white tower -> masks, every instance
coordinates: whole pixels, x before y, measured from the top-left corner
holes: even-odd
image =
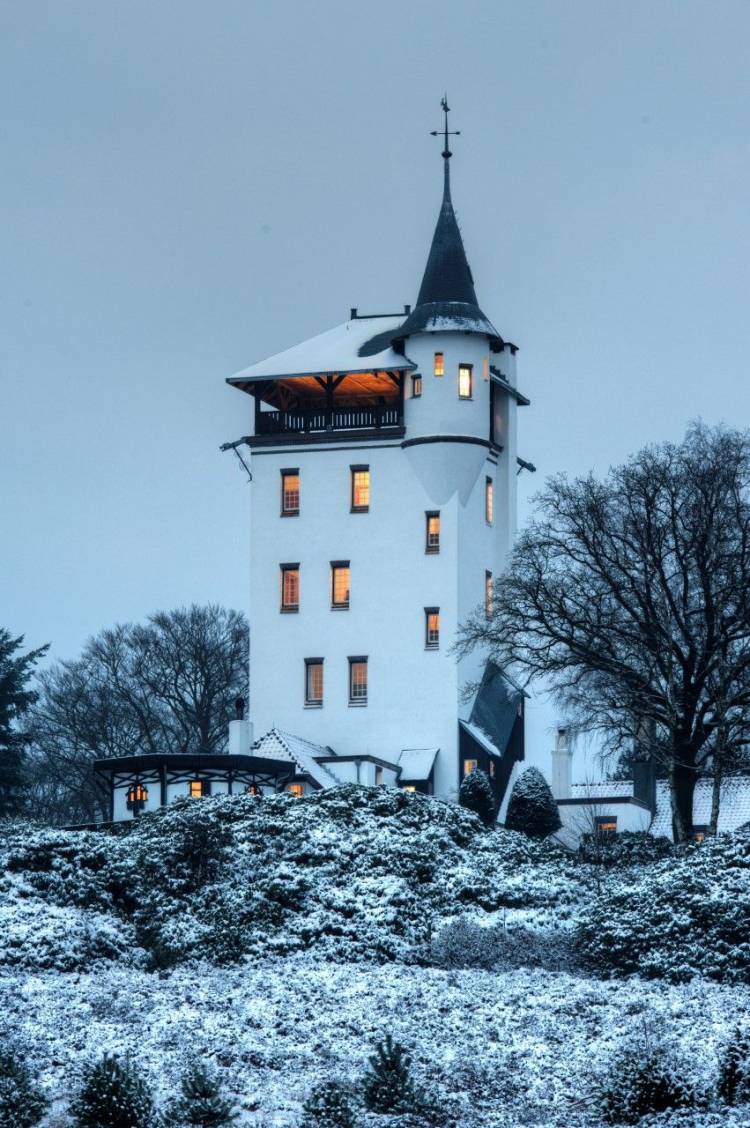
[[[228,382],[255,398],[254,431],[248,438],[252,459],[250,714],[257,737],[274,726],[343,757],[398,764],[401,784],[455,798],[461,777],[476,764],[488,771],[501,801],[516,762],[523,758],[523,696],[479,654],[459,664],[451,649],[461,622],[491,597],[491,583],[503,568],[516,526],[516,406],[529,402],[516,390],[515,346],[505,341],[480,309],[451,200],[446,104],[443,200],[416,306],[398,315],[360,316],[354,308],[348,322],[239,373]],[[463,692],[467,682],[482,684],[466,702]]]

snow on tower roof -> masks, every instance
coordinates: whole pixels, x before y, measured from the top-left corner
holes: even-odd
[[[331,375],[341,373],[410,370],[416,367],[409,359],[392,348],[390,341],[403,320],[402,316],[393,318],[375,317],[356,317],[239,372],[228,379],[228,383],[241,385],[249,382],[297,376]],[[359,351],[376,333],[384,337],[382,349],[373,355],[360,356]]]
[[[292,760],[300,773],[308,776],[321,788],[338,786],[341,781],[337,779],[333,772],[323,765],[318,763],[316,757],[331,756],[333,750],[312,743],[284,731],[273,728],[253,745],[252,752],[256,755],[275,759],[282,758]]]

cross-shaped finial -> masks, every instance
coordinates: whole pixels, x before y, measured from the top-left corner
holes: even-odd
[[[444,149],[442,155],[444,159],[448,160],[452,155],[449,146],[448,140],[449,136],[460,135],[460,131],[449,131],[448,126],[448,114],[450,111],[447,101],[447,95],[445,95],[441,101],[441,107],[444,112],[444,129],[441,131],[431,131],[431,136],[439,136],[442,132],[444,139]]]

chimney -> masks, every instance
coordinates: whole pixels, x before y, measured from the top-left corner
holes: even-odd
[[[562,726],[557,729],[555,747],[551,754],[552,768],[552,791],[555,799],[566,799],[571,797],[572,769],[572,763],[573,749],[567,727]]]
[[[229,731],[228,750],[230,755],[249,755],[253,740],[253,726],[250,721],[243,719],[236,719],[229,722]]]

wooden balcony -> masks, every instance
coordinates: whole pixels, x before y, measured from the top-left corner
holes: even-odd
[[[372,406],[340,406],[287,410],[257,410],[256,415],[255,435],[251,440],[251,446],[269,445],[302,441],[323,442],[364,437],[401,437],[405,434],[402,401]]]

